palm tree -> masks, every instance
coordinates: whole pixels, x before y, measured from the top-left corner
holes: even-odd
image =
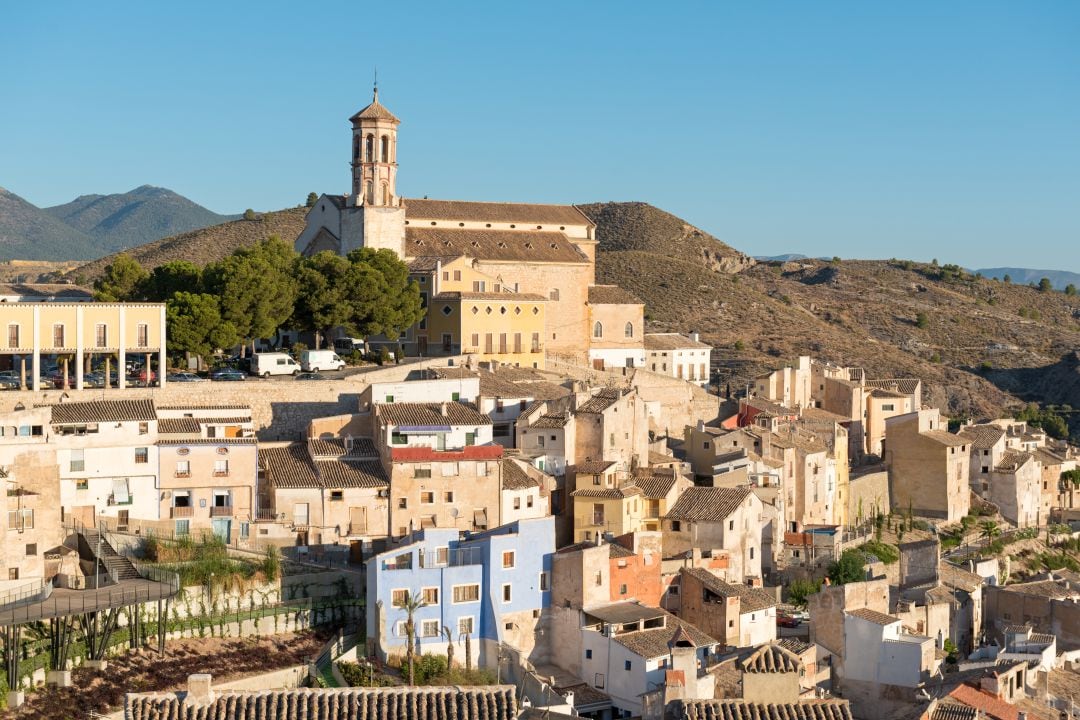
[[[469,632],[463,632],[460,637],[464,637],[465,647],[465,666],[467,672],[471,672],[472,668],[471,639]]]
[[[981,537],[985,538],[988,544],[994,540],[1001,532],[997,523],[992,520],[986,520],[981,523]]]
[[[453,670],[454,650],[453,638],[451,630],[447,625],[442,625],[442,631],[443,635],[447,642],[447,667],[448,671]]]
[[[427,606],[421,595],[406,590],[402,599],[396,606],[406,611],[407,617],[405,624],[405,629],[407,640],[406,657],[408,669],[408,685],[414,685],[415,648],[415,630],[414,613],[421,608]]]

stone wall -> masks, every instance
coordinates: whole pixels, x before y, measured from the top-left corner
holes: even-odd
[[[327,373],[331,380],[311,382],[298,382],[288,378],[267,380],[251,378],[243,382],[166,383],[165,388],[91,389],[78,390],[8,391],[0,392],[0,412],[12,411],[19,402],[28,408],[36,404],[60,402],[65,392],[69,401],[85,401],[107,399],[125,400],[151,398],[159,405],[250,405],[257,435],[260,440],[283,440],[302,439],[311,419],[358,412],[360,394],[373,382],[400,380],[421,367],[418,360],[338,378],[335,374]],[[422,367],[437,367],[460,363],[458,358],[441,358],[437,360],[423,359]]]
[[[883,469],[851,475],[848,486],[847,503],[847,516],[849,524],[856,525],[871,518],[876,510],[887,515],[891,509],[888,476],[888,472]]]

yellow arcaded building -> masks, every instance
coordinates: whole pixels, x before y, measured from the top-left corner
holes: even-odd
[[[409,263],[411,275],[419,283],[427,308],[426,318],[401,339],[407,353],[431,355],[470,354],[481,360],[495,360],[527,367],[543,367],[545,354],[600,368],[644,365],[642,303],[624,290],[616,298],[627,308],[612,307],[613,292],[595,290],[596,225],[575,206],[401,198],[396,194],[398,119],[379,102],[377,88],[372,103],[352,116],[351,195],[322,195],[309,212],[295,248],[307,256],[327,249],[343,255],[357,248],[389,249]],[[598,318],[605,331],[599,338],[594,332]],[[618,318],[618,328],[609,329],[608,318]],[[593,307],[592,298],[604,299]]]

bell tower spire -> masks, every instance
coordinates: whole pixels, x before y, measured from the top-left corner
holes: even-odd
[[[400,207],[400,199],[396,193],[396,180],[397,166],[396,156],[397,128],[401,121],[379,102],[377,72],[376,68],[372,102],[350,118],[353,130],[352,147],[352,195],[355,206]]]

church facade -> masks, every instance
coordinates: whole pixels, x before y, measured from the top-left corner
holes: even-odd
[[[307,256],[327,250],[343,255],[359,247],[391,250],[406,262],[427,306],[427,316],[401,339],[408,354],[469,356],[540,369],[549,355],[600,368],[644,365],[644,305],[629,293],[595,285],[596,226],[573,205],[485,202],[401,198],[396,193],[398,120],[379,100],[377,88],[372,103],[352,116],[351,192],[346,195],[322,195],[306,216],[306,225],[296,242],[297,251]]]

